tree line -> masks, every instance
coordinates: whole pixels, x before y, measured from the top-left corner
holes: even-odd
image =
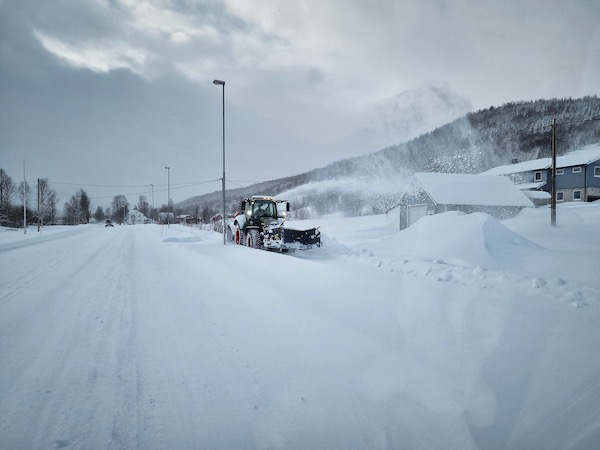
[[[26,201],[27,219],[27,225],[36,224],[48,225],[60,223],[72,225],[89,223],[92,218],[97,222],[102,222],[106,219],[110,219],[119,224],[127,222],[130,215],[130,205],[125,195],[119,194],[114,196],[109,206],[105,208],[99,204],[93,209],[91,198],[84,189],[79,189],[65,202],[60,217],[57,206],[58,198],[56,192],[51,186],[47,178],[40,178],[37,186],[32,187],[27,181],[15,182],[4,169],[0,168],[0,226],[23,227],[23,206]],[[186,213],[183,209],[175,208],[172,201],[157,208],[152,207],[145,195],[140,195],[132,208],[153,222],[161,222],[161,213],[171,212],[175,215]],[[218,211],[207,206],[202,209],[196,206],[195,217],[197,222],[207,223]],[[38,212],[38,192],[39,194],[39,215]]]
[[[50,224],[55,223],[57,217],[57,196],[55,191],[51,188],[47,178],[40,178],[35,193],[34,199],[32,199],[32,187],[25,181],[15,183],[5,170],[0,167],[0,225],[16,227],[23,226],[23,206],[26,202],[27,223],[34,223]],[[39,215],[38,212],[38,194],[39,196]]]

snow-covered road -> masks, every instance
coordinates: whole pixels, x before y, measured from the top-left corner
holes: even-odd
[[[426,270],[422,262],[365,255],[360,249],[334,242],[321,253],[296,257],[232,246],[223,247],[218,234],[178,227],[139,225],[108,228],[89,226],[0,247],[0,448],[16,448],[457,448],[590,448],[600,440],[600,357],[599,308],[595,302],[578,309],[519,278],[507,282],[466,268],[452,268],[444,261],[433,261]],[[452,270],[453,276],[430,276]]]

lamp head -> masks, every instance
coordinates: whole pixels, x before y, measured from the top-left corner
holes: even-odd
[[[213,84],[218,85],[224,86],[225,85],[225,81],[215,79],[214,81],[213,79]]]

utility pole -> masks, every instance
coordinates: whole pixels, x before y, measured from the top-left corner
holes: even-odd
[[[27,195],[26,172],[26,164],[24,159],[23,164],[23,210],[24,230],[24,234],[27,234],[27,215],[26,211]]]
[[[41,226],[40,203],[40,180],[41,179],[37,178],[37,224],[38,232],[42,231],[41,230]]]
[[[167,225],[169,229],[170,227],[170,216],[171,212],[170,193],[170,168],[169,166],[165,166],[166,171],[167,169],[168,179],[168,191],[167,218]]]
[[[225,191],[226,187],[225,170],[225,118],[224,101],[225,81],[219,80],[213,80],[213,84],[217,85],[222,87],[222,156],[223,162],[222,185],[222,191],[223,213],[222,219],[223,231],[223,244],[226,245],[226,198]]]
[[[552,188],[551,211],[551,224],[554,228],[556,225],[556,195],[557,197],[556,188],[556,118],[553,118],[552,125],[552,178]]]
[[[152,189],[152,216],[154,213],[155,208],[154,205],[154,184],[150,184],[150,185]],[[154,219],[152,218],[151,218],[152,220]]]

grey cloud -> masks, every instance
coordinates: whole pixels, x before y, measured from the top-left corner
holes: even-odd
[[[95,173],[98,180],[160,182],[162,164],[169,159],[179,180],[215,178],[219,170],[219,93],[210,83],[215,76],[227,79],[229,170],[239,178],[262,179],[299,172],[341,158],[375,150],[382,141],[376,130],[388,125],[373,123],[373,105],[394,103],[397,92],[418,92],[424,85],[448,86],[448,91],[476,107],[519,99],[597,93],[600,89],[599,4],[595,2],[478,2],[362,1],[250,2],[174,1],[60,0],[49,2],[23,0],[0,2],[0,89],[4,107],[0,126],[2,161],[12,173],[18,172],[20,161],[26,157],[41,175],[73,179],[75,173]],[[38,36],[50,37],[80,58],[99,56],[117,60],[117,64],[75,64],[64,55],[45,49]],[[388,117],[391,129],[406,128],[405,118]],[[273,167],[274,155],[286,162]],[[451,102],[438,118],[457,106]],[[180,192],[179,199],[196,192]],[[144,57],[136,60],[136,50]]]

